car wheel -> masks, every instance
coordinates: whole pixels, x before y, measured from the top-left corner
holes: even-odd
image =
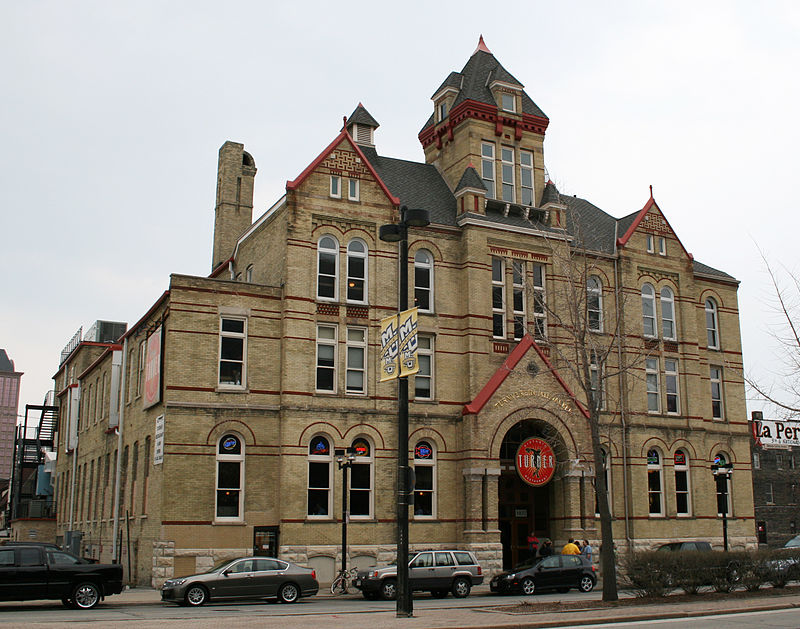
[[[384,600],[395,600],[397,596],[397,587],[395,579],[387,579],[382,582],[381,588],[381,595]]]
[[[300,594],[299,589],[296,584],[292,583],[285,583],[280,589],[278,595],[280,601],[284,603],[293,603],[299,598]]]
[[[192,606],[201,606],[207,601],[208,595],[204,586],[200,585],[192,585],[187,590],[184,598],[187,605]]]
[[[579,590],[582,592],[587,593],[592,591],[594,587],[594,581],[591,577],[587,575],[582,577],[579,584]]]
[[[525,577],[521,582],[520,586],[521,586],[522,593],[526,595],[533,595],[536,589],[534,581],[531,577]]]
[[[464,598],[468,596],[471,590],[471,583],[465,578],[456,578],[453,583],[451,588],[452,593],[455,598]]]
[[[91,609],[97,605],[101,597],[98,587],[94,584],[89,582],[79,584],[74,588],[71,600],[74,607],[80,609]]]
[[[436,598],[442,599],[447,597],[449,592],[445,589],[437,589],[431,591],[432,596]]]

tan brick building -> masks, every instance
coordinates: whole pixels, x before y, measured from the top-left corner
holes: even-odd
[[[729,535],[734,547],[754,544],[753,503],[735,278],[693,260],[651,195],[640,211],[617,219],[583,199],[560,195],[544,173],[544,138],[549,120],[481,42],[461,72],[452,72],[433,95],[433,113],[420,132],[425,164],[380,156],[374,143],[378,124],[361,104],[326,148],[286,187],[286,194],[252,222],[255,162],[240,143],[227,142],[220,148],[212,274],[208,277],[171,276],[168,292],[115,345],[76,347],[55,376],[62,403],[58,473],[59,531],[81,530],[86,551],[107,559],[116,530],[125,562],[130,537],[132,579],[146,584],[208,566],[222,556],[266,551],[316,567],[324,581],[339,563],[341,479],[332,451],[354,445],[359,453],[350,474],[349,558],[360,565],[394,557],[397,384],[378,382],[379,322],[398,308],[397,246],[378,239],[379,226],[398,221],[400,204],[430,210],[431,225],[409,230],[410,299],[419,309],[420,373],[411,379],[409,453],[418,479],[409,538],[412,547],[453,546],[473,548],[489,571],[524,556],[530,531],[561,544],[569,537],[599,539],[593,488],[596,466],[589,437],[585,392],[569,356],[576,346],[568,312],[576,312],[586,324],[592,385],[602,398],[601,431],[616,543],[621,550],[689,537],[722,541],[710,464],[720,455],[734,464]],[[556,458],[551,482],[537,487],[523,482],[514,466],[518,446],[532,436],[547,441]],[[114,525],[115,486],[119,485],[119,518]]]

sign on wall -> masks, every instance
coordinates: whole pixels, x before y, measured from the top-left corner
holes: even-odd
[[[381,341],[380,378],[381,382],[412,375],[418,372],[417,349],[418,345],[417,334],[417,308],[413,308],[381,320]]]
[[[774,446],[800,446],[800,422],[794,421],[772,420],[752,420],[751,428],[756,445],[767,447]]]
[[[165,416],[162,414],[157,417],[155,421],[154,447],[153,460],[154,465],[162,464],[164,456],[164,445],[165,423]]]
[[[529,438],[519,445],[516,456],[516,465],[519,476],[528,484],[537,487],[544,486],[552,479],[555,469],[555,456],[551,446],[541,438]]]
[[[163,326],[159,326],[147,339],[146,356],[144,380],[143,408],[148,408],[154,405],[160,401],[161,385],[161,375],[160,371],[161,363],[162,333]]]

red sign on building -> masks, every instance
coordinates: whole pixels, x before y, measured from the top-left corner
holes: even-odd
[[[541,438],[529,438],[519,446],[516,456],[516,465],[519,475],[527,484],[537,487],[545,485],[552,479],[555,469],[555,455],[550,445]]]

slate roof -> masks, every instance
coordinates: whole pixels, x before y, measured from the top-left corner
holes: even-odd
[[[471,164],[465,170],[455,190],[457,192],[465,188],[472,188],[486,191],[487,189],[485,185],[475,169]]]
[[[5,349],[0,349],[0,372],[14,372],[14,366],[13,362],[8,357]]]
[[[371,116],[360,102],[354,111],[346,121],[346,127],[349,127],[353,124],[360,124],[377,128],[381,125]]]
[[[457,89],[457,90],[461,88],[461,83],[463,78],[462,74],[454,71],[452,71],[445,80],[440,86],[434,93],[431,98],[447,87],[451,87]]]

